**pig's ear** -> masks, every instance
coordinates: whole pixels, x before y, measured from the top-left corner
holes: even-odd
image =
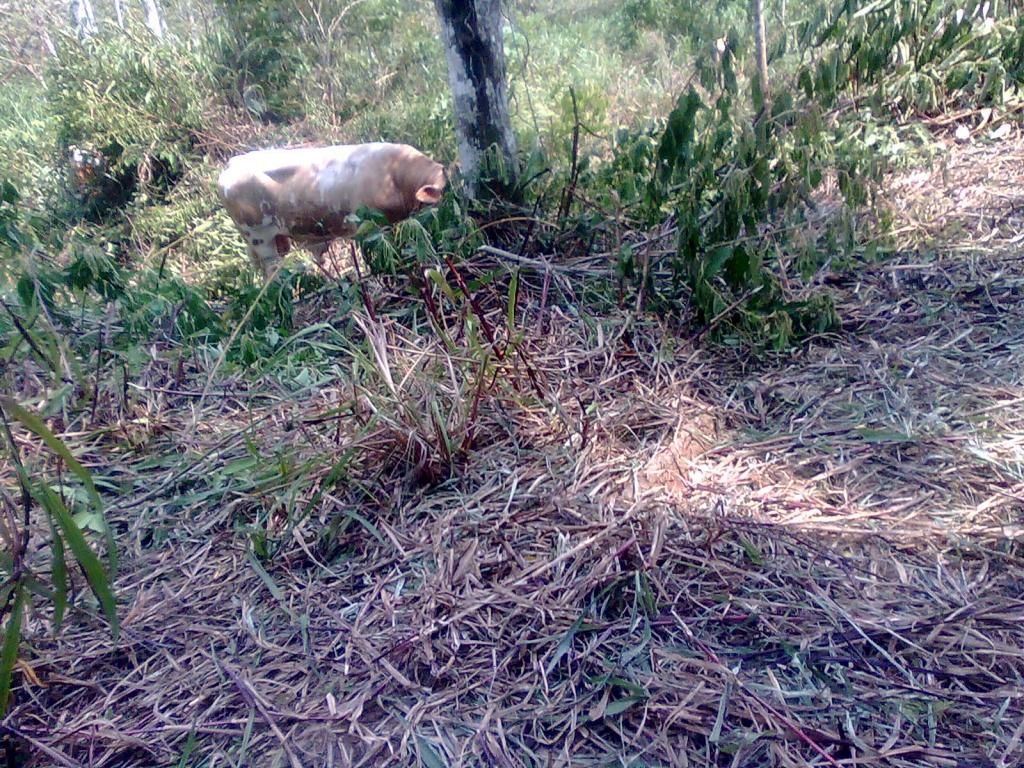
[[[425,204],[435,204],[440,201],[443,191],[442,187],[434,185],[424,185],[418,189],[415,195],[416,200]]]

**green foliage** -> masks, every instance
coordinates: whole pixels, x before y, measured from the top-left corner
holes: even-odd
[[[5,262],[9,260],[12,254],[19,251],[24,237],[21,231],[21,224],[18,206],[20,195],[18,188],[12,183],[6,179],[1,179],[0,184],[0,245],[4,250]]]
[[[124,204],[140,181],[142,187],[158,188],[180,174],[189,157],[196,135],[202,128],[208,99],[202,65],[188,49],[155,43],[144,31],[128,30],[120,34],[80,41],[68,34],[61,41],[58,58],[51,64],[47,78],[47,100],[57,126],[56,164],[67,168],[66,153],[71,145],[101,154],[109,166],[105,174],[103,195],[86,212],[102,211],[106,203]]]
[[[1024,20],[1014,8],[997,15],[990,3],[980,0],[965,3],[946,0],[843,0],[831,6],[819,5],[796,27],[796,42],[801,50],[815,50],[815,61],[799,70],[799,84],[808,98],[815,98],[826,107],[844,92],[867,100],[877,109],[890,110],[905,118],[915,114],[934,115],[965,107],[1000,106],[1019,101],[1021,80],[1024,75]]]
[[[59,139],[62,146],[81,144],[101,149],[120,148],[119,162],[137,164],[149,156],[177,164],[185,158],[192,133],[202,126],[206,96],[201,88],[203,75],[200,64],[186,49],[158,44],[141,33],[127,32],[79,43],[72,38],[62,40],[60,56],[52,66],[47,79],[49,106],[61,122]]]
[[[627,0],[621,5],[616,18],[616,22],[620,43],[629,49],[637,45],[642,31],[653,30],[662,35],[668,44],[681,46],[692,51],[720,37],[726,30],[744,27],[747,16],[747,3],[743,0],[713,0],[709,3],[697,0]]]
[[[44,100],[38,97],[38,82],[24,78],[11,81],[3,90],[0,100],[0,149],[4,154],[3,172],[18,189],[21,194],[36,206],[41,206],[48,197],[54,173],[52,151],[56,141],[55,126]]]
[[[633,47],[638,43],[641,31],[647,29],[662,29],[667,9],[664,3],[660,3],[655,0],[625,0],[620,6],[616,20],[618,28],[619,39],[624,46]]]
[[[862,205],[871,182],[884,167],[866,146],[862,134],[825,119],[820,108],[811,101],[795,104],[786,93],[775,99],[773,115],[753,122],[753,112],[741,97],[737,63],[729,47],[718,63],[703,73],[708,90],[701,93],[695,86],[683,93],[661,130],[617,131],[610,158],[583,158],[580,183],[594,203],[577,217],[587,230],[605,229],[610,210],[626,230],[615,235],[619,283],[633,285],[646,307],[673,314],[689,304],[702,326],[720,338],[740,336],[757,345],[786,346],[807,335],[828,329],[836,320],[830,299],[811,290],[810,282],[828,259],[849,245],[848,220],[842,216],[829,220],[816,216],[814,198],[826,177],[836,177],[850,205]],[[669,218],[677,231],[675,252],[651,251],[651,245],[637,244],[628,232],[657,226]]]
[[[679,231],[676,255],[669,260],[674,281],[687,285],[699,320],[706,325],[718,323],[780,348],[803,336],[828,329],[835,319],[828,297],[812,295],[799,300],[787,298],[774,253],[791,245],[786,231],[790,222],[805,222],[806,208],[830,163],[834,162],[832,136],[824,131],[812,104],[804,105],[793,122],[765,120],[752,127],[736,118],[731,94],[724,92],[714,108],[709,108],[692,88],[673,110],[659,144],[648,204],[673,211]],[[863,183],[878,175],[848,154],[842,160],[852,166],[848,195],[851,199],[861,192]],[[806,259],[802,271],[809,277],[826,258],[823,250],[816,258]]]
[[[221,167],[208,159],[192,160],[191,166],[168,194],[155,198],[139,195],[130,208],[126,228],[132,240],[139,244],[144,252],[151,253],[150,264],[158,257],[166,273],[177,273],[195,285],[201,285],[211,298],[222,298],[234,292],[239,284],[239,275],[248,273],[249,262],[243,242],[213,190],[215,179]]]
[[[117,568],[116,544],[103,514],[103,505],[89,472],[82,467],[62,440],[56,437],[39,416],[9,397],[0,395],[0,414],[6,439],[6,452],[16,470],[23,497],[23,530],[6,532],[17,540],[5,542],[7,556],[0,561],[0,568],[9,601],[3,606],[9,610],[0,660],[0,715],[4,714],[9,700],[12,669],[16,661],[28,588],[49,595],[54,604],[54,630],[58,629],[67,604],[67,569],[64,557],[65,550],[70,550],[97,599],[116,641],[119,629],[115,599],[111,587],[111,579]],[[91,513],[86,518],[105,535],[108,563],[106,568],[89,543],[79,522],[69,509],[63,493],[57,494],[51,486],[51,480],[32,473],[23,463],[11,431],[10,420],[15,420],[41,440],[49,449],[83,484]],[[53,553],[51,573],[53,589],[48,591],[31,574],[25,562],[31,515],[31,499],[46,513],[52,538],[51,545]]]
[[[61,240],[49,229],[49,223],[45,217],[29,209],[17,186],[8,180],[0,178],[0,299],[15,285],[24,281],[27,271],[24,266],[30,262],[24,257],[43,244],[59,248]],[[0,332],[6,330],[7,319],[0,313]]]
[[[99,364],[98,355],[119,365],[126,377],[144,365],[149,356],[141,352],[140,345],[161,338],[198,347],[216,343],[227,334],[221,314],[213,310],[204,292],[169,273],[162,275],[158,267],[127,268],[119,258],[120,246],[90,229],[70,233],[56,245],[62,256],[57,259],[46,242],[31,237],[31,231],[22,227],[18,241],[5,253],[0,241],[0,263],[11,277],[8,311],[0,316],[0,346],[11,354],[21,350],[54,375],[59,375],[69,386],[59,387],[45,410],[77,409],[99,397],[85,372]],[[20,328],[10,319],[12,314],[21,318]],[[12,216],[21,213],[14,207]]]
[[[467,214],[467,201],[454,190],[449,190],[439,205],[425,209],[406,220],[390,227],[380,213],[363,208],[359,213],[361,218],[354,240],[358,243],[371,272],[380,275],[412,275],[418,270],[441,263],[446,253],[468,254],[484,242],[484,238]]]
[[[636,0],[623,6],[621,14],[630,24],[656,26],[672,37],[674,20],[682,20],[689,42],[700,50],[694,63],[700,84],[683,93],[659,137],[649,132],[625,132],[616,137],[611,162],[600,163],[587,181],[605,210],[614,209],[637,225],[649,227],[671,214],[678,229],[677,249],[673,257],[653,263],[645,252],[626,241],[618,250],[620,278],[635,283],[648,302],[677,308],[685,290],[699,321],[718,335],[738,333],[756,342],[780,347],[831,326],[836,319],[828,296],[810,289],[816,273],[852,247],[854,235],[848,214],[825,219],[815,212],[824,184],[835,184],[850,212],[871,203],[871,189],[889,165],[905,164],[931,141],[922,131],[886,124],[886,115],[935,114],[958,108],[1017,104],[1022,21],[1015,11],[993,19],[985,3],[973,3],[959,11],[955,3],[906,0],[799,5],[792,9],[800,20],[791,33],[776,34],[772,110],[762,115],[763,100],[751,85],[751,103],[742,98],[745,38],[734,29],[725,34],[717,16],[715,29],[705,27],[706,10],[686,3],[654,3]],[[721,8],[739,10],[740,4],[725,2]],[[668,275],[667,283],[653,276]]]
[[[536,288],[514,268],[473,268],[480,245],[531,246],[547,260],[608,252],[608,273],[544,283],[545,301],[578,301],[582,315],[621,304],[673,318],[695,317],[699,332],[734,343],[781,347],[833,326],[835,314],[820,277],[841,262],[857,238],[850,213],[871,204],[873,184],[887,166],[909,161],[929,137],[897,120],[977,107],[1016,108],[1024,69],[1024,24],[1016,7],[993,17],[973,0],[959,13],[953,0],[805,0],[768,8],[773,87],[769,110],[746,78],[750,43],[746,0],[628,0],[622,3],[512,5],[505,36],[516,130],[530,153],[524,193],[536,207],[531,213],[479,209],[451,189],[440,204],[392,227],[367,210],[356,238],[370,273],[330,293],[331,316],[306,324],[296,305],[323,287],[319,277],[287,268],[267,287],[253,277],[240,239],[212,191],[225,155],[257,145],[387,139],[412,142],[438,158],[456,157],[445,64],[431,5],[411,0],[219,1],[205,22],[158,42],[143,28],[109,29],[84,43],[61,35],[42,88],[27,77],[0,84],[0,148],[6,160],[0,194],[0,331],[3,391],[31,393],[3,399],[3,411],[45,449],[20,476],[33,512],[45,514],[50,533],[49,584],[39,580],[41,555],[20,572],[11,553],[0,552],[8,626],[0,653],[0,711],[7,698],[22,624],[33,595],[47,596],[58,627],[69,606],[75,563],[116,632],[113,593],[94,533],[108,534],[96,487],[50,425],[83,420],[103,395],[135,378],[155,359],[274,380],[279,392],[305,393],[343,379],[370,414],[363,425],[379,454],[350,446],[328,473],[282,448],[266,458],[254,444],[250,455],[210,471],[210,484],[276,496],[292,522],[302,513],[284,496],[317,485],[313,503],[372,463],[374,472],[398,468],[426,485],[447,478],[486,436],[486,408],[530,395],[519,294]],[[70,144],[104,153],[119,194],[113,214],[97,224],[70,226],[82,210],[51,198]],[[598,614],[645,614],[648,589],[638,576],[598,594]],[[256,555],[270,557],[275,530],[270,512],[248,528]],[[645,693],[608,678],[609,714],[641,702]],[[324,535],[354,524],[380,539],[373,521],[350,509]],[[568,649],[584,626],[578,623],[558,647]],[[57,463],[71,471],[70,482],[53,478]],[[840,212],[825,217],[823,199]]]
[[[481,413],[498,400],[519,398],[510,365],[523,338],[510,327],[498,330],[481,309],[481,296],[497,290],[506,272],[470,278],[452,261],[445,267],[428,267],[421,272],[425,280],[419,283],[422,310],[401,324],[394,323],[397,314],[406,315],[404,308],[384,321],[372,317],[355,319],[364,339],[351,347],[353,384],[371,405],[375,421],[396,444],[396,454],[404,457],[417,484],[433,484],[447,478],[486,435]],[[502,314],[515,320],[515,290],[505,292],[507,303]],[[391,340],[396,332],[406,336],[399,345]]]
[[[7,595],[0,592],[5,599],[11,600],[9,617],[4,628],[4,637],[2,649],[0,653],[0,715],[6,714],[11,692],[11,675],[17,660],[17,651],[20,644],[22,619],[26,597],[25,587],[20,582],[13,585],[6,586],[4,591],[11,590]]]
[[[295,31],[293,4],[275,0],[218,0],[217,5],[226,23],[216,28],[207,40],[214,64],[213,75],[220,90],[234,107],[246,109],[254,118],[271,121],[280,121],[301,115],[304,107],[301,89],[296,85],[302,73],[304,60]]]

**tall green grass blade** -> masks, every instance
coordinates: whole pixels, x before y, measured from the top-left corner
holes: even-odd
[[[417,742],[421,753],[422,763],[427,768],[447,768],[447,763],[443,760],[430,743],[421,737],[417,737]]]
[[[119,625],[116,610],[116,601],[111,590],[110,581],[98,557],[89,546],[84,535],[59,497],[46,484],[36,483],[33,487],[33,495],[43,508],[57,521],[67,545],[82,569],[90,586],[100,603],[101,608],[111,627],[112,635],[116,642],[119,635]]]
[[[582,627],[585,617],[584,615],[580,615],[576,621],[571,626],[557,646],[553,655],[546,668],[546,673],[550,675],[564,656],[568,653],[572,646],[573,641],[577,633]]]
[[[42,420],[9,397],[0,397],[0,405],[24,426],[41,438],[52,451],[62,458],[68,467],[83,483],[102,523],[107,539],[109,564],[111,573],[116,573],[118,565],[115,543],[110,529],[103,514],[103,505],[90,473],[77,461],[63,442],[53,434]]]
[[[13,601],[11,614],[4,629],[4,637],[2,647],[0,651],[0,716],[6,714],[8,704],[10,699],[12,672],[17,659],[17,653],[21,636],[21,626],[25,595],[23,585],[19,584],[15,587],[16,591]]]
[[[520,269],[518,268],[512,272],[512,276],[510,281],[506,323],[510,336],[515,326],[515,321],[517,298]]]
[[[50,519],[51,541],[52,579],[54,587],[53,597],[54,605],[54,630],[58,629],[62,624],[67,605],[68,585],[68,575],[65,554],[64,543],[56,527],[53,517],[51,515]]]
[[[189,763],[189,759],[197,744],[197,733],[194,726],[189,732],[189,733],[180,758],[177,764],[177,768],[185,768]]]

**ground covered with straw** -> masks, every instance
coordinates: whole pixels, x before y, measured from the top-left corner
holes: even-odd
[[[211,361],[196,360],[194,371],[169,370],[156,354],[145,377],[126,386],[122,412],[106,430],[64,434],[84,463],[127,489],[108,509],[123,551],[118,590],[124,631],[115,645],[103,621],[80,609],[54,640],[35,616],[16,676],[16,702],[3,724],[21,739],[35,766],[686,766],[1011,766],[1024,764],[1024,262],[1024,142],[949,144],[944,168],[903,174],[888,186],[899,248],[831,279],[844,328],[793,353],[762,359],[693,341],[655,320],[574,312],[547,297],[571,288],[586,264],[525,260],[519,309],[529,341],[487,396],[468,390],[437,339],[358,310],[374,353],[359,387],[350,382],[342,355],[336,377],[301,394],[221,375],[207,385]],[[417,427],[415,409],[430,401],[468,449],[438,468],[439,437]],[[483,252],[473,269],[484,270],[498,258]],[[469,401],[470,417],[453,416]]]

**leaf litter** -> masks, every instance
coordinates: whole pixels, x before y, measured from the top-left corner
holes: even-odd
[[[795,351],[754,360],[739,351],[696,345],[658,318],[572,313],[548,298],[606,267],[597,254],[547,272],[542,259],[522,259],[518,295],[525,353],[501,361],[499,385],[480,397],[449,347],[386,317],[359,316],[374,350],[351,380],[292,392],[221,372],[211,387],[205,362],[181,378],[158,355],[105,426],[69,424],[61,436],[102,483],[120,551],[120,637],[116,646],[76,573],[79,600],[55,640],[47,613],[28,614],[12,709],[1,726],[32,754],[29,765],[450,766],[1013,766],[1024,762],[1024,315],[1021,243],[1024,225],[1024,144],[1018,136],[999,144],[949,145],[946,167],[913,171],[890,181],[887,198],[901,222],[886,256],[831,277],[843,329]],[[484,273],[501,260],[485,249],[469,268]],[[331,308],[326,294],[307,310],[317,320]],[[505,309],[494,304],[492,323],[501,327]],[[21,434],[28,455],[40,447]]]

